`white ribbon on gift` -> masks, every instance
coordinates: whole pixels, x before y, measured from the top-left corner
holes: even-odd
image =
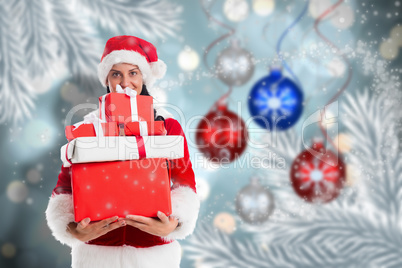
[[[109,136],[101,138],[93,137],[80,137],[73,140],[61,148],[60,155],[64,167],[68,167],[72,164],[80,163],[103,162],[122,160],[130,160],[139,159],[137,138],[132,136],[123,137],[117,136]],[[147,158],[159,158],[178,159],[184,157],[184,140],[183,136],[177,135],[172,135],[168,136],[151,136],[143,137],[144,145],[147,156]]]
[[[74,129],[79,127],[80,125],[85,124],[93,124],[95,131],[97,137],[104,137],[104,134],[103,129],[101,123],[104,122],[104,121],[98,118],[95,113],[92,112],[84,116],[84,121],[79,122],[73,125],[74,127]]]
[[[147,122],[145,121],[139,121],[140,136],[148,136],[148,131]]]
[[[137,92],[127,86],[124,90],[120,85],[116,85],[116,93],[126,94],[126,95],[130,97],[131,119],[132,122],[139,122],[140,134],[140,136],[148,136],[148,131],[147,122],[145,121],[139,121],[138,111],[137,106]],[[106,95],[108,94],[106,94],[102,96],[101,103],[101,118],[102,122],[106,122],[105,103]]]
[[[131,118],[131,122],[135,122],[139,121],[137,105],[137,100],[136,95],[137,97],[137,92],[131,88],[127,87],[123,90],[120,85],[116,85],[116,93],[126,94],[130,98]],[[107,94],[106,94],[102,96],[101,103],[101,120],[107,121],[106,120],[105,105],[105,101]]]
[[[134,90],[128,87],[127,87],[123,90],[120,85],[117,85],[116,88],[116,92],[119,93],[123,93],[130,97],[131,116],[131,120],[132,122],[136,122],[139,121],[138,114],[137,104],[137,100],[136,95],[137,97],[137,92]]]

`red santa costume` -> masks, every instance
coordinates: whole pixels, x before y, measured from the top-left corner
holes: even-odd
[[[59,175],[57,184],[49,201],[46,213],[48,225],[56,239],[72,248],[72,268],[132,267],[151,268],[158,267],[165,267],[174,268],[180,266],[181,252],[180,246],[176,239],[183,239],[194,231],[199,209],[199,200],[196,194],[195,178],[190,159],[186,140],[179,122],[170,117],[172,116],[161,108],[156,110],[157,114],[165,117],[165,127],[168,135],[180,135],[184,137],[184,157],[180,159],[170,160],[171,178],[174,185],[171,190],[172,216],[178,219],[180,226],[166,237],[155,236],[128,225],[116,229],[91,241],[83,242],[72,236],[67,230],[67,226],[70,222],[74,222],[74,216],[70,168],[62,167]],[[138,66],[143,75],[144,84],[150,89],[155,80],[163,77],[166,71],[166,66],[157,56],[155,47],[147,41],[131,36],[120,36],[111,38],[107,43],[98,70],[99,78],[102,84],[106,86],[106,78],[113,65],[119,63],[129,63]]]

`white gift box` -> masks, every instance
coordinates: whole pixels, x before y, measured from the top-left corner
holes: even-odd
[[[77,138],[68,143],[61,148],[61,158],[64,167],[68,167],[76,163],[101,162],[140,159],[140,154],[138,148],[136,136],[109,136],[107,137],[83,137]],[[171,135],[169,136],[148,136],[140,137],[143,139],[146,156],[145,158],[159,158],[176,159],[184,157],[184,138],[179,135]]]

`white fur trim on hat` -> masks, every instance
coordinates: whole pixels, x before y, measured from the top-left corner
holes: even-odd
[[[54,237],[63,244],[70,246],[70,247],[75,244],[85,243],[73,237],[67,230],[67,226],[70,222],[74,222],[73,200],[71,194],[58,194],[52,196],[49,201],[48,206],[46,210],[46,215],[47,223]]]
[[[172,212],[171,216],[176,217],[181,225],[167,236],[163,238],[167,241],[178,239],[183,239],[187,236],[193,233],[197,221],[200,205],[200,201],[196,194],[190,187],[180,186],[171,191]]]
[[[110,70],[112,69],[113,65],[120,63],[127,63],[132,64],[138,66],[143,76],[144,84],[149,88],[151,88],[156,80],[162,78],[165,74],[167,69],[166,64],[161,60],[156,61],[149,64],[145,57],[139,53],[134,51],[124,50],[117,50],[112,52],[103,58],[102,62],[98,66],[98,77],[103,86],[107,86],[106,84],[106,80]]]

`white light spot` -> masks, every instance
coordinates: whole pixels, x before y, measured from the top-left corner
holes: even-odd
[[[281,100],[279,98],[273,97],[274,98],[270,98],[268,101],[268,106],[272,109],[278,109],[281,105]]]
[[[310,175],[311,179],[316,182],[321,181],[323,179],[323,175],[322,171],[316,169],[314,170],[310,173]]]

